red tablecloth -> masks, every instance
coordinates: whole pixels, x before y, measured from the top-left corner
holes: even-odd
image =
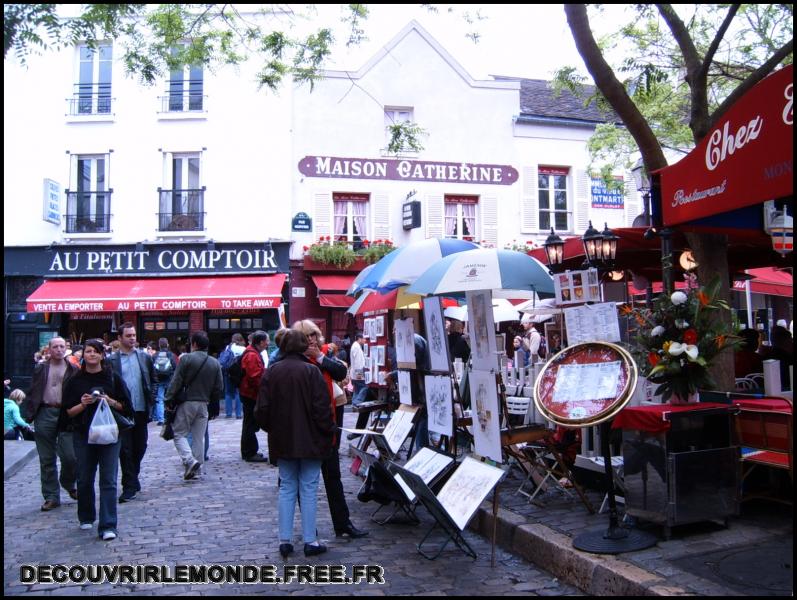
[[[742,408],[757,410],[780,411],[793,412],[792,404],[784,398],[763,398],[757,399],[740,398],[738,399],[732,399],[731,403],[735,406]]]
[[[640,430],[655,434],[669,431],[672,426],[667,416],[671,413],[687,412],[721,408],[730,409],[731,405],[715,403],[696,403],[683,405],[674,405],[664,404],[624,408],[615,418],[612,425],[612,429]]]

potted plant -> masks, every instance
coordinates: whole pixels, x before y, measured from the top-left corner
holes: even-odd
[[[342,268],[348,267],[353,264],[356,258],[356,254],[346,241],[333,241],[330,236],[322,236],[319,240],[310,246],[305,246],[305,252],[314,262],[327,265],[332,265]]]
[[[695,274],[688,274],[687,279],[687,289],[668,294],[661,294],[650,309],[635,309],[624,307],[622,312],[633,317],[636,328],[632,352],[643,376],[659,385],[654,394],[662,396],[663,401],[678,404],[692,401],[699,389],[713,390],[716,386],[709,373],[712,362],[721,352],[739,346],[740,340],[718,316],[719,311],[731,310],[726,302],[716,299],[720,284],[718,275],[706,287],[697,287]]]
[[[370,242],[367,240],[363,240],[363,248],[358,254],[364,259],[367,264],[373,264],[394,250],[395,248],[390,240],[375,240],[374,242]]]

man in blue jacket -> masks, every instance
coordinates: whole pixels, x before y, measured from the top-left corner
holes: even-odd
[[[141,465],[147,448],[148,436],[147,426],[156,395],[156,381],[153,362],[148,353],[136,348],[136,329],[134,323],[126,322],[119,329],[120,350],[111,355],[110,362],[115,375],[122,378],[128,388],[135,413],[135,427],[121,433],[122,441],[120,456],[120,462],[122,473],[122,492],[118,502],[123,503],[134,499],[141,488],[139,477]]]

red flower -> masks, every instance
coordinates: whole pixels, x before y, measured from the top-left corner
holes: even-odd
[[[660,359],[659,355],[655,352],[651,351],[648,355],[648,361],[651,365],[655,367],[658,363]]]
[[[697,332],[693,329],[689,329],[684,332],[683,339],[684,343],[688,344],[693,345],[697,343],[698,337]]]
[[[528,245],[533,245],[534,243],[534,241],[532,240],[527,240],[525,243]]]
[[[305,245],[303,248],[304,251],[308,251],[309,249],[309,247]]]

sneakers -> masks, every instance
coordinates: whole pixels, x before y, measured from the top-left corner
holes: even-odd
[[[307,544],[307,542],[304,546],[304,553],[306,557],[314,556],[319,555],[327,551],[327,547],[323,544]]]
[[[117,535],[114,531],[108,530],[101,534],[101,539],[104,541],[108,541],[116,539]]]
[[[195,460],[191,465],[186,466],[184,476],[184,480],[190,480],[195,478],[201,466],[199,462]]]
[[[89,530],[93,528],[93,523],[81,523],[80,525],[80,529],[83,530]]]

